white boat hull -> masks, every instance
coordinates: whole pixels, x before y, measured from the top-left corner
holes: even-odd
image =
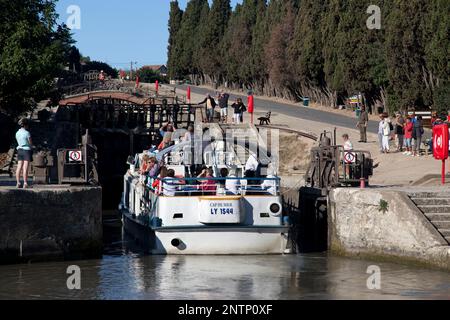
[[[288,228],[280,226],[244,227],[214,227],[210,226],[186,228],[184,227],[174,227],[153,229],[143,225],[128,214],[124,214],[124,224],[126,232],[134,236],[151,254],[170,255],[241,255],[264,254],[282,254],[286,252],[288,233]]]

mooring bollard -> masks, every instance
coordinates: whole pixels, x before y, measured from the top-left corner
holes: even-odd
[[[365,188],[365,178],[360,178],[360,188],[363,189]]]

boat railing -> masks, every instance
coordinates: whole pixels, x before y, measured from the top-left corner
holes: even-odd
[[[235,177],[217,178],[213,177],[193,178],[176,177],[174,178],[159,178],[149,179],[146,185],[149,191],[155,195],[160,196],[174,197],[185,196],[243,196],[254,195],[277,196],[280,194],[280,177]]]

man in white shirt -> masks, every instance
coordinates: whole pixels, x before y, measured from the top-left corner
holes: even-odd
[[[251,171],[256,172],[258,167],[259,163],[256,157],[252,152],[250,155],[250,156],[247,161],[245,167],[245,171]]]

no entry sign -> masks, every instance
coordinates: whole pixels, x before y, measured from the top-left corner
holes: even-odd
[[[433,128],[433,154],[435,159],[440,160],[445,160],[448,158],[449,152],[449,135],[448,128],[447,124],[438,124],[440,125],[435,125]]]
[[[344,159],[345,163],[351,164],[349,163],[355,163],[356,161],[356,154],[352,152],[345,152],[344,155]]]
[[[75,151],[69,151],[69,162],[81,162],[82,160],[82,151],[77,150]]]
[[[442,172],[441,174],[442,184],[445,184],[445,162],[449,155],[449,135],[448,128],[447,124],[440,124],[433,127],[433,154],[435,159],[442,161]]]

